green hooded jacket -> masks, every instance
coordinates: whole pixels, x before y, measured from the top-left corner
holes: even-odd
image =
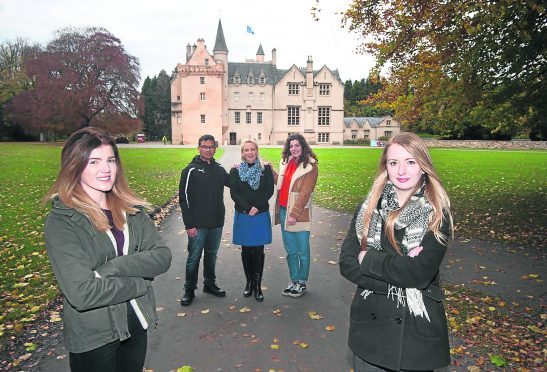
[[[124,232],[125,240],[123,256],[117,256],[115,245],[109,233],[97,231],[87,217],[56,199],[52,203],[52,209],[46,220],[45,227],[46,248],[52,268],[62,293],[64,302],[63,307],[64,340],[66,349],[71,352],[78,353],[89,351],[116,340],[122,341],[130,337],[128,329],[126,301],[130,301],[144,328],[155,327],[158,321],[152,284],[153,278],[167,271],[171,262],[171,253],[147,214],[141,210],[134,214],[128,214]]]

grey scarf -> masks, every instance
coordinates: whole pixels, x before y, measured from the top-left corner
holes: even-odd
[[[404,229],[404,235],[401,245],[403,254],[406,255],[414,248],[419,246],[425,234],[428,230],[429,215],[432,210],[431,206],[424,196],[425,180],[420,188],[410,199],[394,224],[396,230]],[[389,213],[400,208],[395,190],[395,188],[389,180],[383,190],[380,202],[380,209],[376,208],[372,214],[366,241],[367,249],[383,250],[381,246],[381,233],[382,223],[386,221]],[[411,314],[424,317],[430,320],[423,300],[421,290],[413,288],[401,288],[388,284],[388,292],[387,296],[397,301],[397,306],[407,304]],[[362,237],[364,216],[369,202],[370,194],[362,205],[356,220],[356,230],[359,241],[361,244]],[[372,292],[364,291],[362,295],[364,299]]]

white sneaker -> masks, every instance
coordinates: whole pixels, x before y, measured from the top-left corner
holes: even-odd
[[[288,284],[287,288],[283,289],[282,291],[282,295],[286,296],[290,296],[290,295],[292,291],[295,287],[298,284],[296,283],[292,281],[291,280]]]
[[[296,285],[291,291],[288,295],[292,297],[295,298],[302,296],[307,290],[306,284],[304,283],[300,283],[300,282],[296,284]]]

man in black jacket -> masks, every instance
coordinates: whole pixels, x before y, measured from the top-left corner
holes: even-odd
[[[186,265],[185,292],[180,302],[183,307],[191,304],[195,296],[194,291],[197,287],[197,282],[200,260],[204,250],[204,268],[203,272],[204,280],[204,286],[203,291],[223,298],[227,293],[216,285],[215,265],[224,223],[225,209],[223,196],[224,186],[229,186],[229,176],[223,167],[215,161],[214,156],[216,149],[216,143],[213,135],[204,135],[199,138],[198,147],[199,153],[182,172],[179,187],[179,203],[182,210],[183,219],[188,237],[188,255]]]

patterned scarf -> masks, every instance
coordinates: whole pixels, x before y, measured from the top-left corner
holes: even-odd
[[[262,169],[261,164],[258,158],[253,165],[249,166],[247,162],[242,162],[238,170],[241,181],[246,181],[253,190],[257,190],[260,185],[260,178],[262,173]]]
[[[428,230],[429,215],[432,210],[431,206],[424,196],[425,184],[425,179],[419,190],[412,196],[394,224],[394,229],[399,230],[404,229],[404,236],[401,243],[402,252],[405,256],[414,248],[419,246],[425,234]],[[383,250],[381,246],[381,233],[382,223],[386,221],[389,214],[394,211],[399,209],[399,205],[395,189],[392,183],[388,181],[383,191],[380,202],[380,209],[376,208],[373,212],[371,219],[367,236],[367,249]],[[422,296],[421,290],[413,288],[401,288],[388,284],[388,297],[397,302],[397,306],[407,304],[411,314],[427,318],[430,321]],[[364,215],[366,211],[370,196],[370,193],[366,200],[363,204],[356,219],[356,231],[360,244],[362,239]],[[363,298],[365,298],[372,292],[368,291],[364,291]]]

